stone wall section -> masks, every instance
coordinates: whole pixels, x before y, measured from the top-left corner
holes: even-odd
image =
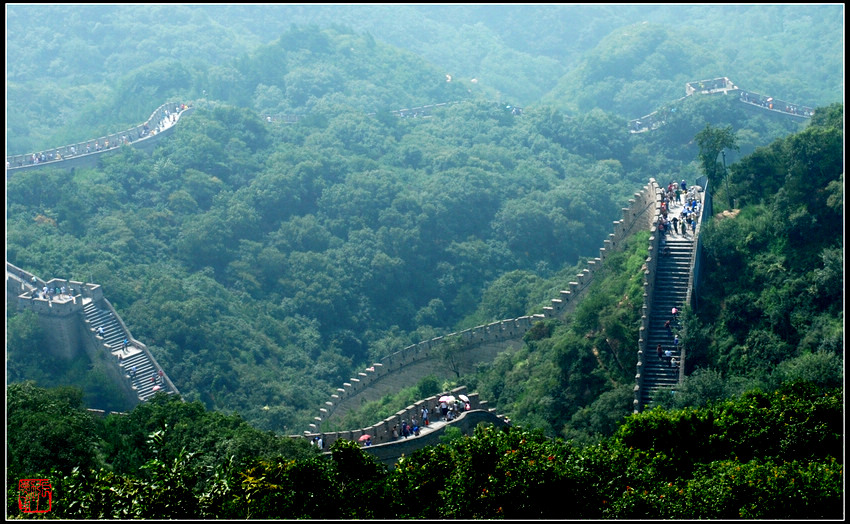
[[[401,448],[407,449],[407,453],[428,444],[428,439],[423,439],[424,435],[414,438],[393,437],[393,427],[401,428],[402,421],[410,422],[415,419],[422,428],[422,408],[427,408],[430,414],[429,418],[432,422],[440,418],[439,407],[439,398],[445,395],[452,395],[457,398],[461,394],[469,396],[470,411],[464,412],[456,420],[446,423],[450,425],[462,420],[464,415],[468,415],[474,411],[484,412],[488,414],[485,419],[498,425],[506,425],[510,422],[503,415],[498,415],[488,406],[487,402],[480,399],[478,393],[468,393],[465,385],[416,402],[377,423],[367,427],[349,430],[326,432],[317,431],[304,433],[303,437],[311,441],[315,437],[321,437],[323,441],[323,449],[328,450],[337,439],[344,439],[356,442],[363,435],[370,435],[373,445],[389,444],[400,446],[399,450],[388,452],[388,456],[397,457],[404,453]],[[468,422],[479,417],[470,417]],[[430,433],[429,431],[423,429],[423,433]],[[292,438],[300,438],[296,434]]]
[[[509,426],[509,421],[488,409],[477,409],[462,413],[458,418],[435,430],[424,433],[418,437],[399,440],[391,443],[375,444],[361,449],[375,457],[379,461],[392,469],[415,451],[425,446],[433,446],[441,443],[441,439],[447,427],[454,427],[458,429],[465,435],[473,435],[475,427],[481,424],[491,424],[498,428]]]
[[[499,321],[424,341],[404,348],[376,362],[341,385],[322,406],[305,434],[312,435],[321,432],[322,422],[341,416],[367,402],[376,400],[387,394],[416,383],[421,377],[440,372],[449,377],[454,373],[446,366],[442,345],[448,341],[457,345],[455,369],[463,372],[472,371],[478,362],[491,362],[499,352],[522,347],[524,334],[537,322],[550,318],[560,318],[572,311],[592,281],[607,255],[620,249],[624,240],[635,231],[651,229],[660,210],[660,187],[652,178],[649,183],[629,201],[628,207],[622,208],[622,219],[613,222],[613,231],[604,241],[598,257],[588,261],[588,267],[576,276],[576,280],[569,283],[569,289],[560,291],[559,296],[551,300],[551,305],[543,308],[543,313]]]
[[[21,172],[46,167],[53,167],[61,169],[71,169],[81,167],[96,167],[103,154],[120,150],[120,145],[128,145],[147,152],[151,152],[156,144],[173,132],[174,126],[180,117],[187,115],[195,109],[191,107],[179,110],[181,104],[174,102],[169,102],[154,110],[148,120],[129,129],[119,132],[78,143],[45,150],[50,153],[58,154],[62,158],[35,164],[31,162],[32,153],[21,155],[12,155],[6,157],[7,178],[16,172]],[[158,124],[168,118],[167,115],[175,114],[175,121],[169,125],[160,128]],[[94,143],[111,145],[107,148],[96,150],[92,147]],[[88,145],[91,152],[85,152]]]
[[[657,267],[661,236],[657,230],[657,220],[661,213],[661,206],[663,190],[653,178],[650,182],[651,189],[650,193],[655,195],[654,200],[651,204],[651,219],[649,225],[650,235],[648,253],[644,266],[644,280],[643,285],[644,291],[643,295],[644,301],[641,311],[641,322],[639,330],[638,349],[638,357],[634,391],[635,399],[639,399],[640,392],[643,385],[644,376],[642,372],[644,359],[647,354],[647,336],[649,328],[651,306],[654,292],[655,272]],[[640,400],[635,400],[635,413]]]
[[[7,304],[15,304],[18,310],[30,310],[37,313],[39,323],[47,336],[45,355],[67,361],[81,357],[83,352],[91,361],[107,358],[107,364],[104,368],[112,380],[121,387],[129,402],[134,405],[139,402],[138,393],[134,391],[118,361],[107,357],[109,350],[98,337],[84,314],[84,305],[93,302],[101,308],[111,311],[116,320],[127,335],[131,346],[139,348],[153,364],[156,369],[162,369],[145,344],[135,339],[121,318],[104,296],[100,285],[57,278],[46,281],[7,262]],[[49,288],[64,287],[70,291],[67,296],[48,299],[39,298],[38,291],[45,285]],[[162,377],[171,392],[181,395],[165,372]]]
[[[638,358],[635,379],[633,409],[635,413],[640,412],[640,401],[645,375],[643,371],[644,362],[649,353],[647,345],[655,287],[655,277],[661,246],[661,236],[657,230],[657,221],[661,214],[661,202],[664,189],[659,186],[653,178],[649,183],[656,195],[649,227],[651,234],[649,241],[649,252],[644,267],[644,302],[642,309],[638,345]],[[698,263],[701,246],[699,239],[699,233],[704,217],[712,215],[706,213],[706,202],[711,210],[711,202],[710,195],[707,190],[707,180],[704,176],[697,179],[695,194],[702,204],[700,215],[697,221],[694,244],[691,257],[692,265],[689,278],[687,304],[691,305],[693,298],[693,291],[696,287],[695,272]],[[679,370],[679,384],[684,380],[686,350],[683,345],[681,352]]]

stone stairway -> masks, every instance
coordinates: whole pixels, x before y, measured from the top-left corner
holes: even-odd
[[[142,352],[139,352],[123,359],[123,366],[127,377],[132,381],[133,389],[137,391],[140,400],[145,401],[159,391],[164,391],[171,394],[167,385],[158,374],[157,370],[146,354]],[[132,370],[135,366],[135,372]]]
[[[159,391],[173,393],[169,388],[167,382],[159,375],[159,371],[145,352],[135,346],[130,342],[125,349],[123,343],[125,338],[129,340],[130,336],[123,329],[113,313],[106,309],[98,308],[92,301],[84,305],[84,313],[90,327],[98,334],[98,328],[103,327],[102,338],[106,349],[116,358],[120,357],[119,364],[123,368],[126,379],[131,381],[133,390],[137,393],[139,399],[144,402]]]
[[[121,350],[123,345],[123,340],[128,337],[111,311],[98,308],[93,302],[89,302],[84,305],[84,313],[86,318],[89,322],[91,327],[95,329],[96,334],[99,334],[99,328],[103,328],[103,335],[99,335],[103,340],[105,346],[110,352],[115,353]]]
[[[680,310],[686,302],[690,273],[692,266],[693,237],[690,233],[686,236],[675,234],[668,234],[662,244],[661,253],[656,270],[652,306],[650,313],[650,325],[647,337],[647,349],[642,372],[644,374],[640,400],[641,410],[651,408],[653,394],[660,389],[674,387],[679,381],[679,366],[671,367],[667,358],[658,359],[656,351],[659,343],[663,350],[672,350],[674,360],[679,363],[681,356],[681,343],[678,348],[674,346],[674,336],[680,329],[679,319],[672,316],[672,311],[674,307]],[[667,320],[671,320],[671,333],[664,327]]]

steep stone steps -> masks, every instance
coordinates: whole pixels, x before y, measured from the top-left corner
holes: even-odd
[[[103,327],[103,339],[105,348],[116,358],[121,357],[119,365],[123,367],[125,378],[131,382],[132,387],[141,401],[145,401],[159,391],[172,392],[164,378],[159,376],[159,371],[145,352],[131,345],[124,349],[123,341],[130,338],[129,334],[124,331],[114,314],[109,310],[98,308],[93,302],[84,305],[84,313],[90,327],[98,334],[98,328]]]
[[[670,350],[676,363],[681,357],[681,348],[674,345],[674,337],[681,327],[679,321],[672,314],[673,308],[681,309],[686,302],[692,262],[693,237],[668,234],[662,243],[661,254],[656,267],[652,306],[650,312],[650,324],[647,334],[647,354],[644,358],[642,367],[643,381],[640,398],[641,409],[648,409],[652,407],[652,397],[661,389],[676,387],[679,379],[679,366],[672,367],[668,358],[657,356],[656,349],[660,343],[663,351]],[[669,332],[665,326],[667,320],[671,320],[671,328]]]

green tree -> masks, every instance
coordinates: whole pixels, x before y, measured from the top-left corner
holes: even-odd
[[[93,415],[85,410],[82,403],[82,390],[66,386],[49,389],[38,387],[31,382],[9,384],[6,390],[7,426],[6,450],[8,459],[7,472],[7,482],[17,484],[17,480],[27,478],[45,478],[53,470],[67,475],[75,468],[90,469],[99,465],[96,425]]]
[[[702,165],[704,172],[708,178],[711,187],[716,191],[726,174],[720,170],[718,163],[718,156],[726,149],[739,150],[736,137],[731,125],[724,128],[714,128],[709,122],[705,128],[696,134],[694,138],[699,148],[699,159]],[[729,194],[726,198],[730,198]]]
[[[810,382],[824,388],[840,387],[843,381],[842,364],[841,357],[831,352],[822,350],[814,353],[807,353],[795,358],[786,360],[778,365],[771,378],[771,382],[778,385],[798,381]]]
[[[633,386],[625,384],[610,391],[604,392],[591,404],[582,408],[575,413],[561,431],[564,438],[583,444],[590,444],[613,435],[628,415],[633,412],[634,391]]]

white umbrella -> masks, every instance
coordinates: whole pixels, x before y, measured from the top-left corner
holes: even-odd
[[[444,402],[448,403],[455,402],[455,397],[451,395],[444,395],[439,398],[439,402]]]
[[[469,402],[469,400],[468,396],[461,394],[459,394],[458,397],[461,400],[465,402]]]

